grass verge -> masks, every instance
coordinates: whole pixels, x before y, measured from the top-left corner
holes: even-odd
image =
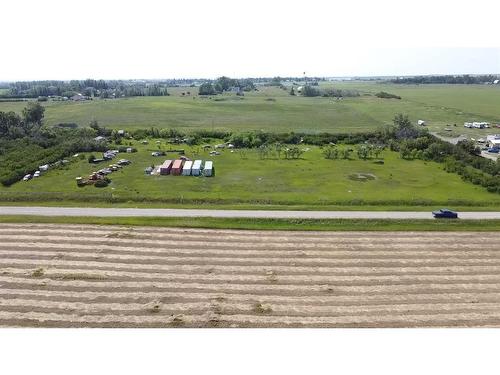
[[[116,225],[133,226],[174,227],[199,228],[224,229],[269,230],[304,230],[327,231],[500,231],[500,220],[422,220],[362,219],[263,219],[237,218],[180,218],[158,217],[66,217],[62,216],[50,217],[44,216],[6,215],[0,217],[0,223],[39,223],[72,224]]]

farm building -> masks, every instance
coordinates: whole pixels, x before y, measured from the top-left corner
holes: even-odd
[[[167,175],[171,173],[172,165],[173,164],[172,160],[165,160],[165,161],[160,167],[160,175]]]
[[[87,100],[87,97],[82,95],[82,94],[79,93],[75,95],[70,98],[71,100],[76,101],[82,101]]]
[[[192,167],[191,174],[194,176],[199,176],[201,173],[201,167],[202,161],[200,160],[195,160]]]
[[[215,175],[215,171],[213,166],[213,162],[211,161],[206,161],[204,166],[203,173],[204,176],[209,177]]]
[[[182,171],[182,175],[188,176],[191,175],[191,171],[193,163],[194,162],[189,160],[185,162]]]
[[[427,123],[423,120],[418,120],[417,123],[419,126],[425,126],[426,124]]]
[[[174,161],[173,162],[171,172],[172,175],[181,175],[182,171],[183,161],[184,160],[178,159]]]

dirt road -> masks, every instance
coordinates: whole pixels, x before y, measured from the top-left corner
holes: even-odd
[[[61,327],[361,327],[500,326],[500,233],[370,232],[287,232],[186,229],[73,225],[26,224],[0,224],[0,326]]]

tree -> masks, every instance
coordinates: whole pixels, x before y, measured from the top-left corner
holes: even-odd
[[[235,80],[225,76],[221,76],[223,77],[220,77],[216,80],[215,85],[218,86],[220,92],[227,91],[231,86],[235,86],[237,85]]]
[[[306,97],[311,97],[320,96],[320,91],[316,88],[315,88],[310,85],[305,85],[302,90],[302,95]]]
[[[302,150],[297,146],[292,146],[294,147],[287,148],[284,150],[285,158],[288,159],[297,159],[305,152]]]
[[[414,127],[411,122],[408,116],[400,113],[394,117],[393,122],[396,127],[396,137],[399,139],[410,139],[417,138],[419,134],[419,130]]]
[[[280,159],[282,151],[283,151],[283,146],[280,142],[276,142],[274,146],[276,154],[277,154],[277,158]]]
[[[365,145],[358,145],[357,150],[357,154],[360,159],[365,160],[369,157],[370,151],[369,153],[369,148]]]
[[[216,91],[214,87],[211,82],[207,82],[202,84],[201,84],[199,88],[199,95],[212,95],[216,94]]]
[[[24,130],[21,126],[22,121],[20,117],[16,113],[12,112],[0,112],[0,138],[4,138],[12,139],[17,138],[24,135]]]
[[[472,140],[468,140],[464,139],[466,140],[462,140],[457,143],[457,146],[461,148],[467,152],[472,155],[479,155],[482,153],[481,152],[480,148],[476,146],[474,142]]]
[[[399,153],[400,151],[400,157],[403,159],[410,159],[412,155],[412,150],[409,145],[406,141],[401,142]]]
[[[36,125],[40,126],[42,122],[44,115],[45,108],[40,104],[38,103],[33,102],[29,102],[27,106],[27,107],[24,108],[22,112],[25,123],[31,125]]]
[[[380,155],[383,150],[383,147],[381,146],[374,146],[373,151],[373,155],[374,153],[375,158],[379,158]]]
[[[343,160],[344,159],[350,159],[351,149],[345,148],[343,148],[340,153]]]
[[[325,147],[322,152],[326,159],[336,159],[339,157],[339,153],[338,149],[334,146],[332,145],[328,145],[330,146]]]

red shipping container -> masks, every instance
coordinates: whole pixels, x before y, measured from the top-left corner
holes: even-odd
[[[179,159],[174,161],[171,170],[171,174],[174,175],[181,175],[184,161]]]
[[[167,175],[171,173],[172,164],[172,160],[166,160],[160,167],[160,175]]]

